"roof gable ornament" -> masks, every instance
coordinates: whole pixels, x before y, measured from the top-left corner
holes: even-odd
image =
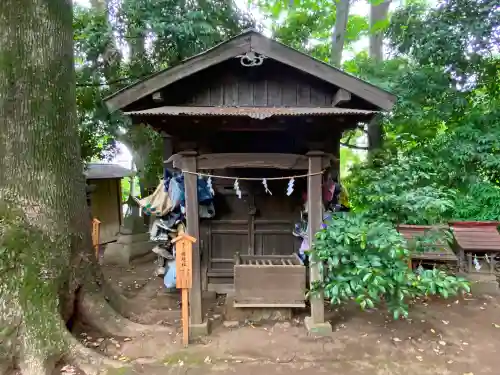
[[[240,58],[240,62],[242,66],[247,67],[251,67],[258,66],[262,65],[264,60],[264,59],[268,57],[262,54],[259,54],[253,51],[249,51],[244,54],[236,56],[236,58]]]

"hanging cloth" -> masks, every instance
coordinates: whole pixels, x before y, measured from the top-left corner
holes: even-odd
[[[154,192],[150,195],[144,198],[137,201],[143,210],[146,215],[157,216],[164,216],[172,210],[172,203],[170,198],[168,194],[164,189],[164,181],[161,179],[160,183]]]

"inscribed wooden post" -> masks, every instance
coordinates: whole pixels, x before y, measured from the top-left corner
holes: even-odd
[[[92,244],[94,248],[97,259],[99,259],[99,246],[100,230],[100,226],[101,222],[97,219],[95,217],[92,221]]]
[[[187,346],[189,341],[189,306],[188,291],[192,286],[192,246],[196,241],[196,239],[184,233],[172,240],[175,245],[176,263],[176,287],[182,290],[182,316],[183,338],[183,342],[184,346]]]

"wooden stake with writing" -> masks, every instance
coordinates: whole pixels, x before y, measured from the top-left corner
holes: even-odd
[[[182,316],[183,338],[183,343],[186,348],[188,346],[189,338],[189,312],[188,291],[192,286],[192,244],[196,242],[195,238],[190,236],[186,233],[182,233],[172,241],[175,245],[176,257],[176,287],[182,290]]]

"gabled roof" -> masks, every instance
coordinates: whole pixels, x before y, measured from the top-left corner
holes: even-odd
[[[250,29],[233,38],[218,45],[202,53],[185,60],[177,65],[154,74],[138,82],[124,88],[104,100],[110,111],[120,110],[138,100],[154,93],[175,82],[230,59],[252,51],[309,74],[319,79],[343,89],[363,99],[384,110],[391,110],[397,98],[390,93],[328,64],[307,55],[269,38],[254,30]]]
[[[116,164],[106,163],[89,163],[84,173],[85,177],[90,180],[95,179],[119,179],[133,175],[133,171]]]

